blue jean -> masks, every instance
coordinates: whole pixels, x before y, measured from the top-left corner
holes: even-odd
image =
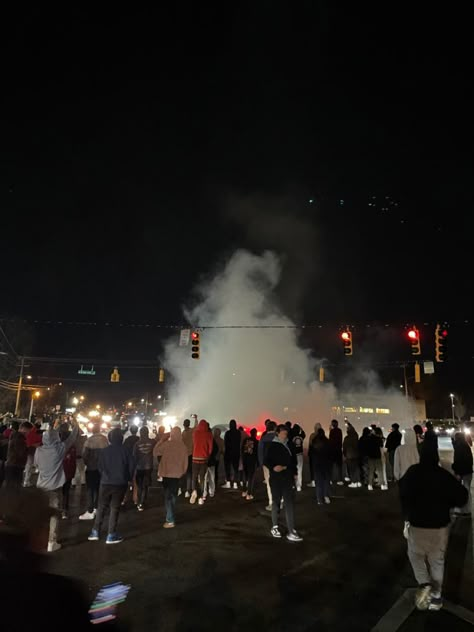
[[[163,478],[164,498],[165,502],[166,516],[166,522],[173,523],[175,522],[175,506],[177,498],[177,494],[179,485],[179,479],[175,478]]]
[[[318,502],[324,502],[324,498],[329,496],[330,475],[330,471],[326,469],[321,469],[315,468],[314,473],[315,471],[316,494],[316,498]]]

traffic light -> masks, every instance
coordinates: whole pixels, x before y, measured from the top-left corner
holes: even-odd
[[[448,331],[447,327],[437,324],[435,330],[435,357],[436,361],[440,363],[445,361],[447,358],[447,343]]]
[[[352,356],[353,352],[352,341],[352,332],[348,329],[341,332],[341,338],[343,343],[343,347],[344,355],[347,356]]]
[[[319,380],[320,382],[324,382],[325,380],[325,371],[324,367],[320,367],[319,370]]]
[[[165,370],[161,368],[160,370],[159,368],[159,383],[164,383],[165,379]]]
[[[191,334],[191,355],[192,359],[199,359],[200,357],[200,333],[197,331],[193,331]]]
[[[421,347],[420,336],[419,331],[416,326],[413,326],[409,329],[407,334],[411,345],[411,354],[415,356],[421,355]]]
[[[110,377],[110,381],[114,383],[118,383],[120,380],[120,375],[118,369],[118,367],[114,367],[113,372],[112,372]]]

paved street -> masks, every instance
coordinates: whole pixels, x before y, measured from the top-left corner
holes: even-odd
[[[167,531],[162,529],[164,515],[161,489],[155,486],[151,492],[151,508],[140,514],[130,507],[120,518],[120,531],[127,538],[121,545],[113,546],[85,541],[91,524],[74,519],[62,524],[64,549],[53,557],[54,571],[79,578],[88,584],[92,597],[99,586],[117,580],[133,586],[120,614],[133,624],[133,630],[207,630],[223,628],[229,630],[320,630],[368,632],[407,589],[415,585],[406,555],[396,487],[386,493],[335,487],[333,504],[326,507],[317,506],[312,499],[313,490],[306,488],[298,495],[296,508],[297,526],[305,541],[297,545],[269,537],[270,515],[264,509],[264,487],[259,483],[256,501],[250,503],[243,500],[240,493],[219,489],[216,497],[204,506],[191,506],[181,496],[177,509],[177,528]],[[464,519],[453,526],[447,574],[446,597],[468,608],[474,608],[471,521]],[[408,630],[429,629],[436,617],[449,616],[430,613],[417,613],[415,627],[402,628]],[[77,516],[80,493],[75,492],[73,513]]]

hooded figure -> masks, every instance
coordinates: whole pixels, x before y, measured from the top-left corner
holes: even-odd
[[[76,425],[65,441],[61,441],[59,433],[55,430],[51,429],[43,433],[42,440],[42,445],[35,450],[34,462],[39,471],[37,483],[37,487],[47,491],[51,491],[56,490],[62,487],[66,480],[63,462],[67,452],[74,444],[77,438],[79,430],[78,426]]]
[[[410,427],[404,431],[404,443],[395,450],[394,459],[394,476],[395,480],[399,481],[411,466],[419,463],[419,451],[417,445],[417,439],[416,434]]]
[[[203,505],[205,498],[203,495],[204,487],[204,483],[208,466],[208,462],[213,450],[213,436],[209,429],[209,425],[206,420],[201,419],[194,433],[192,476],[192,492],[190,500],[191,505],[195,503],[197,498],[199,498],[199,504]],[[240,432],[236,430],[239,440],[240,447]]]
[[[225,487],[230,488],[233,480],[234,489],[238,489],[239,468],[241,448],[241,435],[237,428],[236,420],[231,420],[229,423],[229,430],[225,433],[224,440],[225,447],[224,458],[226,477],[226,482]]]
[[[181,431],[179,427],[173,427],[170,433],[169,440],[160,444],[158,448],[158,453],[161,458],[159,468],[159,473],[163,480],[166,514],[166,519],[163,528],[173,528],[175,525],[175,508],[180,478],[187,472],[188,466],[188,448],[183,441]]]

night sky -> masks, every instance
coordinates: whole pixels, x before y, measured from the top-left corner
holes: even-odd
[[[426,11],[392,5],[337,7],[328,2],[259,2],[212,8],[196,3],[179,3],[174,10],[127,8],[127,12],[88,13],[83,7],[56,12],[27,8],[4,25],[7,52],[2,69],[3,103],[0,186],[2,226],[1,316],[45,320],[181,322],[181,307],[194,284],[236,248],[275,248],[287,261],[279,296],[286,310],[301,322],[396,322],[469,319],[472,224],[473,101],[470,22],[463,13]],[[54,346],[54,335],[41,339]]]

